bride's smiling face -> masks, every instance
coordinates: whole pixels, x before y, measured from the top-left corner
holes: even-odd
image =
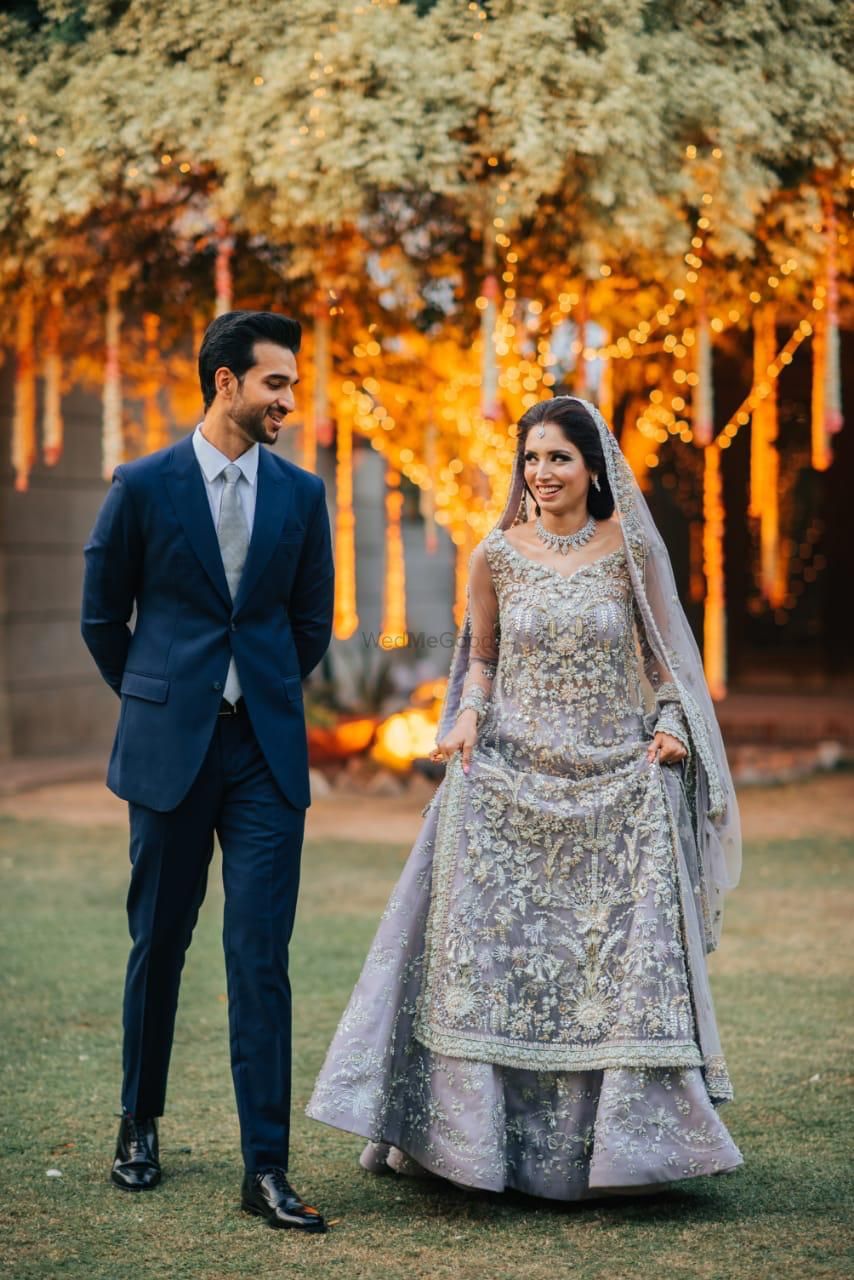
[[[586,504],[591,475],[580,451],[555,424],[546,422],[530,429],[526,437],[524,459],[524,479],[543,512],[559,516]]]

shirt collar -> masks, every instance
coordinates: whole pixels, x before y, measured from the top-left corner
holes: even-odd
[[[195,454],[207,482],[211,483],[219,477],[232,460],[227,457],[219,450],[202,434],[201,423],[196,426],[192,439]],[[240,469],[247,482],[254,487],[257,477],[259,458],[259,445],[256,443],[233,461]]]

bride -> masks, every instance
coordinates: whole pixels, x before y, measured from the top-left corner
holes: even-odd
[[[738,880],[740,847],[736,802],[699,655],[677,596],[667,552],[614,437],[594,405],[562,395],[534,406],[521,418],[509,499],[502,518],[471,557],[468,610],[457,643],[435,752],[448,766],[381,923],[306,1110],[311,1117],[370,1139],[361,1161],[367,1169],[440,1176],[462,1186],[572,1200],[732,1170],[742,1159],[715,1108],[733,1095],[718,1039],[705,958],[720,939],[722,894]]]

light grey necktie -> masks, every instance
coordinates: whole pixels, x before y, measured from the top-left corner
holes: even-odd
[[[232,599],[236,598],[249,546],[250,534],[237,491],[237,485],[242,473],[240,467],[230,463],[223,471],[223,488],[217,530],[217,535],[227,582]],[[241,695],[241,688],[233,656],[229,665],[224,692],[225,698],[234,705]]]

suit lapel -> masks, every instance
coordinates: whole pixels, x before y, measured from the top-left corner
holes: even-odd
[[[263,445],[259,450],[256,503],[253,530],[235,604],[235,612],[241,607],[258,581],[275,548],[289,507],[293,481],[273,460]]]
[[[214,586],[230,609],[232,602],[225,575],[219,546],[202,475],[192,444],[192,436],[188,436],[177,445],[172,454],[172,463],[164,478],[177,516],[195,553]]]

